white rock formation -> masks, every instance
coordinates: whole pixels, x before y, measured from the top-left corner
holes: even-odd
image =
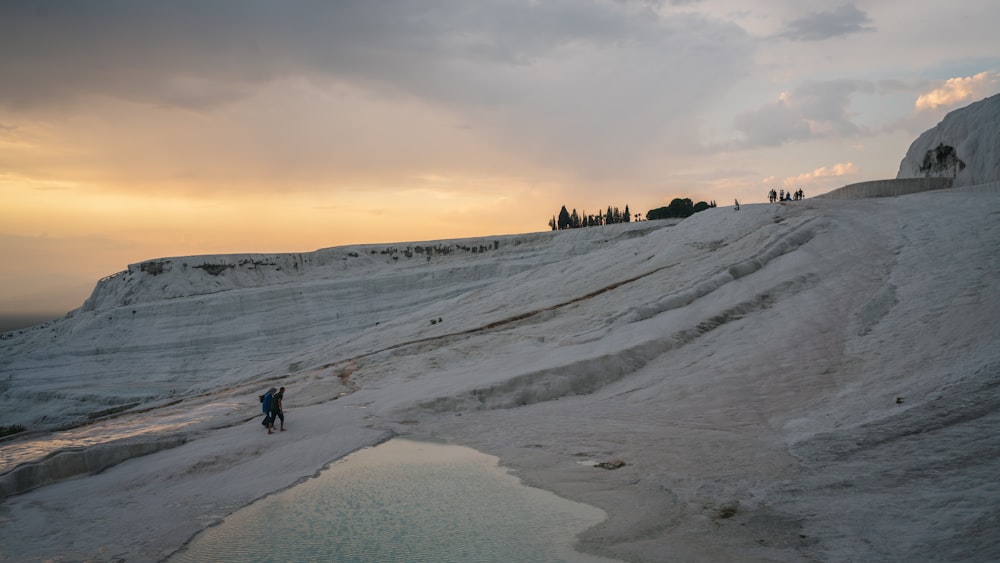
[[[901,163],[897,178],[940,177],[955,177],[954,187],[971,186],[1000,180],[1000,161],[997,157],[1000,152],[1000,93],[949,113],[938,125],[920,135],[911,145]]]

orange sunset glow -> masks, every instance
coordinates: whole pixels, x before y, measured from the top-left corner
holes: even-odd
[[[201,254],[299,252],[350,244],[431,240],[541,231],[562,205],[591,213],[614,205],[643,214],[680,196],[721,204],[763,202],[770,187],[802,188],[808,197],[857,181],[893,177],[910,141],[949,111],[1000,90],[1000,44],[991,25],[1000,19],[1000,5],[984,0],[964,2],[943,12],[931,1],[893,5],[856,3],[835,11],[811,4],[705,0],[701,2],[630,2],[338,3],[322,4],[4,2],[0,12],[0,313],[62,314],[82,304],[98,279],[136,262],[158,257]]]

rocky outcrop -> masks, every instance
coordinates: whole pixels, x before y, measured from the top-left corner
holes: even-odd
[[[914,178],[954,178],[954,187],[972,186],[1000,180],[1000,159],[995,158],[1000,152],[1000,93],[967,106],[948,113],[938,125],[919,136],[911,145],[900,165],[897,179]]]

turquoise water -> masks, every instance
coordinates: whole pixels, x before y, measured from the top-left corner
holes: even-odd
[[[176,562],[199,561],[281,562],[292,561],[381,562],[397,561],[416,562],[583,562],[612,561],[573,551],[574,536],[603,520],[606,514],[597,508],[563,499],[549,492],[524,486],[496,464],[498,459],[467,448],[395,438],[376,447],[354,453],[307,482],[261,500],[227,517],[222,524],[205,530],[169,560]]]

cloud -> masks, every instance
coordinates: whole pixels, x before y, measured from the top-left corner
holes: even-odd
[[[294,76],[324,76],[376,90],[383,95],[406,95],[438,101],[481,104],[505,101],[513,94],[502,83],[512,72],[581,52],[633,46],[654,73],[691,52],[683,47],[705,45],[705,32],[722,43],[715,51],[725,50],[727,41],[708,20],[667,20],[612,3],[557,1],[540,3],[527,1],[345,2],[299,4],[294,8],[263,1],[104,2],[95,4],[54,0],[42,11],[25,1],[0,4],[0,102],[25,106],[57,102],[83,95],[100,95],[201,110],[250,92],[255,85]]]
[[[789,141],[808,138],[810,133],[808,124],[789,102],[788,96],[783,94],[776,103],[742,114],[735,119],[735,127],[745,135],[747,145],[777,146]]]
[[[761,185],[769,189],[776,189],[783,188],[789,191],[800,189],[810,192],[814,195],[830,188],[834,185],[845,185],[854,181],[851,177],[857,177],[860,171],[853,162],[846,162],[820,167],[813,170],[784,178],[774,175],[764,178],[760,181]],[[845,182],[845,178],[852,180]]]
[[[600,1],[463,0],[301,3],[291,7],[261,0],[87,3],[53,0],[41,11],[28,2],[0,2],[0,108],[14,109],[5,123],[20,123],[10,116],[43,114],[51,123],[68,124],[80,132],[86,124],[144,160],[170,160],[180,173],[199,174],[198,163],[210,154],[220,171],[239,167],[223,153],[242,148],[268,155],[266,159],[242,153],[236,163],[264,160],[286,163],[292,174],[311,174],[308,168],[359,154],[356,144],[373,147],[364,160],[399,163],[456,161],[468,141],[453,145],[439,140],[445,125],[466,124],[467,138],[498,155],[517,154],[518,166],[530,161],[585,177],[618,174],[650,146],[684,149],[692,140],[668,133],[681,130],[752,69],[755,39],[731,22],[690,13],[656,14],[655,3],[622,4]],[[52,118],[54,108],[94,117],[87,123]],[[262,184],[290,174],[275,164],[276,174],[258,174]],[[89,151],[110,155],[93,139],[85,145]],[[184,146],[204,147],[196,154],[174,155]],[[292,97],[277,100],[275,93],[292,91]],[[407,119],[391,123],[391,115]]]
[[[874,31],[876,29],[868,25],[871,21],[870,17],[852,4],[847,4],[829,11],[813,12],[803,17],[789,22],[785,30],[777,34],[778,37],[799,41],[820,41],[835,37],[850,35],[854,33]]]
[[[805,183],[811,183],[817,180],[821,180],[835,177],[853,175],[858,173],[857,167],[851,162],[839,163],[829,166],[820,167],[810,172],[806,172],[794,177],[788,178],[782,183],[786,186],[794,186]]]
[[[1000,74],[993,72],[981,72],[972,76],[951,78],[932,90],[919,95],[915,103],[915,110],[933,110],[942,107],[951,107],[967,101],[989,96],[996,92],[1000,86]]]
[[[789,142],[838,136],[851,136],[862,132],[862,128],[853,122],[849,109],[852,95],[859,92],[872,92],[874,88],[873,84],[863,81],[841,80],[841,81],[807,82],[792,92],[781,94],[776,102],[742,114],[735,118],[734,127],[744,135],[743,146],[778,146]]]

